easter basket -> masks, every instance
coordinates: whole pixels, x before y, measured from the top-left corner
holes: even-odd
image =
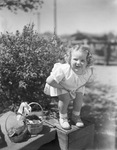
[[[17,143],[25,141],[28,137],[28,129],[26,124],[22,121],[17,121],[16,116],[17,115],[12,113],[6,118],[5,123],[5,127],[7,134],[9,138],[12,142]]]
[[[39,103],[33,102],[28,104],[31,108],[31,112],[26,116],[26,122],[28,130],[31,135],[36,135],[40,133],[43,129],[43,109]],[[33,111],[33,109],[36,105],[36,110],[34,109]],[[38,110],[41,109],[41,111]]]

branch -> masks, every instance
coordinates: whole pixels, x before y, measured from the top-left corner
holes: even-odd
[[[17,12],[18,9],[22,10],[26,12],[28,12],[30,10],[37,10],[40,6],[40,9],[43,3],[43,0],[2,0],[2,2],[0,2],[0,9],[5,8],[5,7],[11,11],[16,12]]]

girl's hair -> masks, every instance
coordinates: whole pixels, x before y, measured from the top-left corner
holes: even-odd
[[[70,64],[71,60],[72,52],[75,51],[81,51],[87,53],[87,59],[86,57],[87,61],[87,66],[91,66],[93,64],[93,60],[92,53],[90,51],[90,47],[89,46],[85,44],[86,45],[82,44],[78,44],[80,45],[76,45],[71,48],[70,47],[65,55],[65,61]]]

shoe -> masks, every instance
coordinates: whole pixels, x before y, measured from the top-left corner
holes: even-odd
[[[68,130],[70,129],[70,124],[68,123],[68,119],[66,118],[60,118],[59,121],[60,124],[63,129]]]
[[[75,116],[77,115],[72,114],[72,120],[76,125],[78,127],[83,127],[84,125],[84,124],[81,119],[80,116]]]

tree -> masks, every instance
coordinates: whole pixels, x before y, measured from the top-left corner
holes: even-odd
[[[0,9],[5,8],[6,8],[15,13],[18,11],[16,10],[22,10],[26,12],[30,11],[31,10],[36,10],[40,7],[42,6],[43,2],[43,0],[1,0],[0,3]]]

